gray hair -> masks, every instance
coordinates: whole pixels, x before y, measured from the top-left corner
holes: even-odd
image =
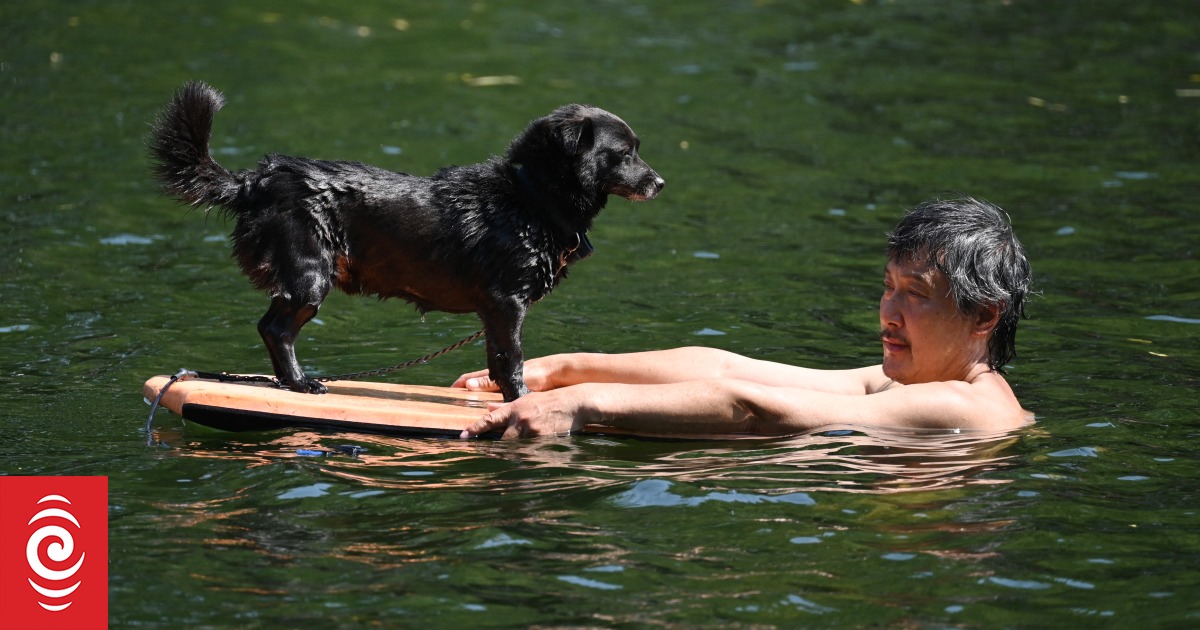
[[[1000,319],[988,342],[989,366],[998,372],[1016,356],[1015,339],[1018,322],[1025,317],[1025,301],[1030,290],[1031,272],[1024,250],[1014,233],[1008,215],[1000,208],[984,200],[963,196],[958,198],[932,200],[921,203],[907,213],[888,236],[887,254],[890,260],[927,262],[943,273],[949,281],[950,293],[960,313],[971,316],[988,306],[1000,306]]]

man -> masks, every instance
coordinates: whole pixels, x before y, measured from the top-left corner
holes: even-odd
[[[1015,335],[1030,283],[1030,266],[1004,211],[987,202],[967,197],[922,203],[905,215],[889,237],[882,295],[879,306],[883,364],[849,370],[818,370],[758,360],[715,349],[695,347],[617,355],[595,354],[554,355],[526,362],[524,379],[534,392],[506,405],[491,405],[488,413],[462,433],[464,439],[504,427],[504,438],[562,435],[589,426],[633,430],[644,435],[733,434],[785,435],[825,428],[916,428],[1006,430],[1032,422],[1000,372],[1015,355]],[[462,375],[453,385],[478,390],[495,390],[485,370]]]

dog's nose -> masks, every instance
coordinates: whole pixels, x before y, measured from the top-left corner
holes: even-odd
[[[654,194],[656,194],[662,190],[665,186],[665,180],[660,177],[656,177],[653,181]]]

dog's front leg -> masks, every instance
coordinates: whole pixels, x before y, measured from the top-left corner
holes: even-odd
[[[483,323],[486,336],[487,358],[490,378],[498,385],[506,402],[512,401],[521,396],[529,393],[523,379],[523,358],[522,339],[523,325],[527,308],[523,301],[509,297],[497,300],[490,306],[480,311],[479,315]]]

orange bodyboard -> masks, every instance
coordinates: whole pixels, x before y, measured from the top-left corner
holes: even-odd
[[[233,431],[255,431],[300,427],[390,434],[458,437],[462,430],[486,414],[488,401],[502,401],[499,393],[477,392],[456,388],[357,381],[335,381],[327,383],[328,393],[321,395],[299,393],[279,388],[272,383],[226,382],[193,378],[174,382],[163,396],[160,405],[187,420],[215,428]],[[147,400],[154,401],[170,380],[170,376],[155,376],[146,381],[142,391]]]

